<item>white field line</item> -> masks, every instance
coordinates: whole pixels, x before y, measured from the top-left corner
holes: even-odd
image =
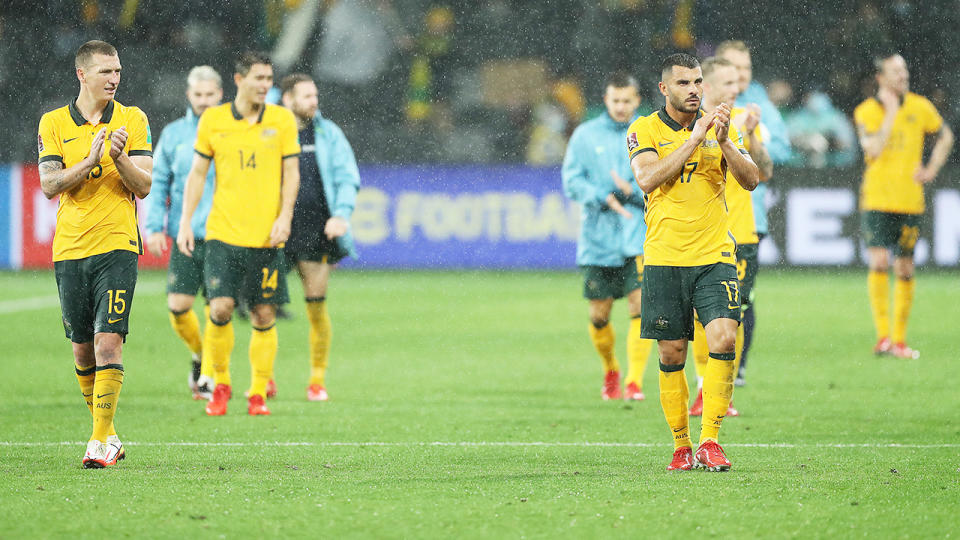
[[[0,301],[0,315],[51,308],[52,307],[59,307],[59,298],[56,294],[42,296],[4,300]],[[135,298],[138,293],[153,294],[165,290],[165,283],[148,282],[138,286],[135,290]],[[55,282],[52,286],[53,290],[56,290]]]
[[[198,442],[182,441],[160,442],[128,442],[123,443],[128,446],[175,447],[360,447],[388,447],[411,448],[434,447],[582,447],[649,448],[673,446],[669,443],[574,442],[526,441],[428,441],[415,442],[355,441],[331,441],[321,442],[299,441],[224,442]],[[960,443],[920,444],[878,443],[828,443],[806,444],[778,443],[724,443],[725,447],[806,449],[819,448],[923,449],[942,448],[960,448]],[[50,447],[68,445],[84,445],[82,441],[44,442],[32,441],[0,441],[0,446]]]

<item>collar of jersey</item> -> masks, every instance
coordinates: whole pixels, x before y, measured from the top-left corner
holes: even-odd
[[[231,112],[235,120],[243,120],[244,118],[240,113],[236,107],[235,102],[231,101]],[[266,108],[266,104],[264,104],[259,115],[257,119],[257,123],[261,123],[263,118],[264,113]]]
[[[68,104],[68,109],[71,117],[77,126],[82,126],[88,122],[79,111],[76,106],[76,100],[74,100]],[[106,106],[101,116],[100,124],[101,123],[109,124],[112,119],[112,115],[114,111],[114,101],[110,100]]]
[[[675,131],[679,131],[686,128],[671,118],[668,114],[664,106],[658,111],[658,115],[662,122]],[[703,113],[699,108],[694,118],[686,129],[692,130],[697,120],[702,117]]]

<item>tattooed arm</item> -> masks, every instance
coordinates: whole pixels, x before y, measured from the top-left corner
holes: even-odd
[[[90,153],[85,159],[70,168],[66,168],[62,162],[56,161],[46,161],[42,163],[38,167],[42,191],[49,200],[59,194],[72,189],[84,181],[94,167],[98,166],[102,153],[105,137],[105,129],[101,129],[94,138]]]

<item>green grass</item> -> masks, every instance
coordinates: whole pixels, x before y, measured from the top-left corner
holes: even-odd
[[[759,281],[759,327],[746,385],[734,397],[744,416],[726,420],[720,436],[735,467],[728,473],[665,473],[672,442],[657,399],[656,360],[650,361],[644,382],[649,399],[636,405],[600,401],[601,366],[588,340],[580,280],[574,273],[336,273],[328,296],[335,336],[328,384],[333,401],[321,404],[305,402],[307,326],[301,299],[292,305],[296,320],[281,323],[276,377],[280,392],[269,417],[247,418],[241,393],[249,381],[247,323],[238,323],[233,365],[235,393],[227,417],[207,418],[185,389],[189,355],[168,326],[161,273],[141,273],[125,351],[126,378],[116,423],[130,457],[110,470],[82,470],[79,465],[91,424],[73,376],[70,347],[62,335],[53,273],[0,273],[5,299],[0,305],[0,342],[9,387],[0,405],[0,537],[375,537],[379,538],[620,537],[925,537],[954,535],[960,502],[960,384],[955,317],[960,303],[960,279],[952,273],[919,273],[910,342],[924,353],[918,362],[875,357],[869,352],[874,340],[862,272],[764,272]],[[614,309],[620,360],[628,319],[622,302]],[[241,443],[233,446],[194,446],[190,443]]]

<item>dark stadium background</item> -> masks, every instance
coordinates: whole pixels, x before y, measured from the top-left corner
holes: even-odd
[[[125,69],[118,99],[146,110],[156,138],[163,126],[183,114],[185,74],[192,65],[211,64],[224,76],[226,99],[232,97],[232,60],[239,51],[252,48],[272,52],[277,60],[277,78],[297,70],[318,78],[322,113],[343,127],[362,166],[458,165],[556,167],[561,161],[566,138],[579,123],[603,111],[601,94],[604,76],[614,69],[628,69],[642,81],[641,114],[661,106],[655,65],[668,52],[685,51],[707,57],[722,39],[744,39],[752,49],[755,79],[762,82],[789,122],[791,117],[807,131],[793,133],[794,158],[779,167],[771,186],[772,239],[764,244],[765,264],[863,264],[857,237],[856,191],[862,166],[859,151],[849,129],[853,106],[873,92],[872,55],[900,50],[911,69],[911,89],[929,97],[955,129],[960,118],[958,47],[950,46],[959,16],[956,2],[842,0],[823,2],[732,0],[496,0],[439,2],[424,0],[6,0],[0,9],[0,110],[4,111],[4,129],[0,130],[0,164],[25,163],[25,179],[36,154],[36,126],[41,114],[74,98],[77,87],[71,61],[76,48],[87,39],[102,38],[117,45]],[[960,256],[960,233],[955,216],[960,210],[956,168],[948,165],[931,189],[919,260],[952,267]],[[807,212],[811,218],[827,212],[841,221],[823,224],[827,254],[791,253],[789,222],[813,232],[798,245],[819,242],[817,225],[790,219],[791,189],[842,189],[850,203]],[[804,112],[814,102],[833,125]],[[563,247],[572,266],[572,240],[560,237]],[[16,257],[0,258],[0,266],[16,266]],[[550,262],[535,266],[558,267],[566,263]],[[818,192],[823,201],[835,192]],[[458,266],[456,259],[440,266]]]

